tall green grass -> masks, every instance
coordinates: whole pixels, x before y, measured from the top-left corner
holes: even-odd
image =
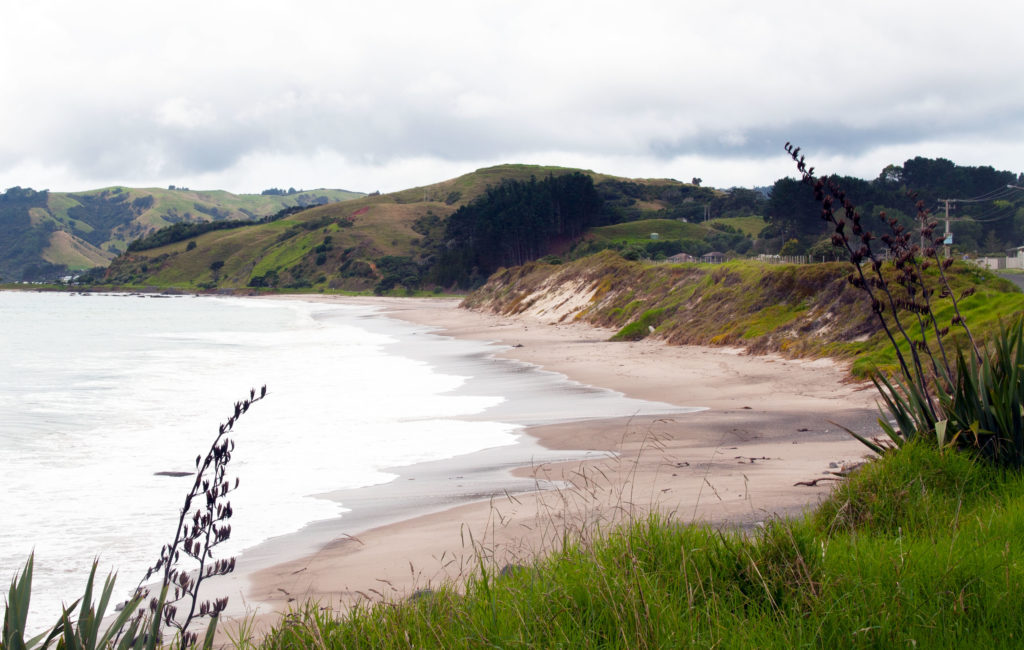
[[[1024,632],[1021,597],[1024,580],[1024,479],[959,452],[945,452],[914,442],[859,471],[814,512],[799,520],[771,521],[754,532],[722,531],[654,515],[599,536],[590,543],[573,543],[532,565],[497,576],[481,568],[460,593],[451,586],[408,602],[360,607],[343,619],[311,604],[292,612],[259,644],[242,643],[242,647],[279,648],[502,647],[656,648],[677,647],[959,647],[967,644],[1019,648]]]

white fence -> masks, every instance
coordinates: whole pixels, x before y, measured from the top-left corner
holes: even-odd
[[[1017,256],[1015,257],[982,257],[971,260],[980,266],[989,270],[1020,269],[1024,269],[1024,257]]]
[[[808,257],[804,255],[796,256],[788,256],[774,255],[760,254],[757,258],[758,261],[769,264],[805,264],[810,261]]]

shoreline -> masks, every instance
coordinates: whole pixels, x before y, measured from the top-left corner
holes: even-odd
[[[431,495],[418,494],[398,482],[373,498],[417,500],[399,513],[391,502],[392,521],[369,527],[356,537],[326,533],[313,542],[307,533],[304,547],[288,541],[267,547],[260,568],[247,574],[246,612],[256,614],[256,631],[268,629],[289,606],[313,599],[340,612],[357,602],[400,598],[447,581],[458,581],[479,568],[477,553],[496,571],[556,548],[565,535],[584,535],[652,510],[671,512],[680,520],[749,527],[773,516],[793,515],[815,504],[828,490],[829,480],[814,487],[793,487],[795,481],[826,477],[830,467],[861,458],[866,450],[825,417],[862,432],[875,429],[874,393],[847,381],[845,369],[831,360],[799,361],[745,355],[734,349],[671,347],[657,342],[607,343],[611,332],[579,324],[564,325],[458,309],[454,299],[372,298],[294,295],[276,298],[373,306],[384,316],[433,328],[432,334],[509,346],[491,356],[513,359],[636,399],[707,408],[699,412],[579,420],[529,427],[524,433],[550,452],[543,459],[512,469],[498,448],[470,461],[477,464],[477,501],[423,509]],[[507,490],[513,476],[557,489],[513,494]],[[599,450],[590,458],[558,458],[558,451]],[[413,465],[406,474],[432,469]],[[443,460],[434,471],[448,471]]]

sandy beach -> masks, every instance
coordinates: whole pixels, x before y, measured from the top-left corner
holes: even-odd
[[[541,462],[513,470],[517,476],[556,485],[557,489],[512,494],[501,488],[490,491],[490,498],[379,526],[354,535],[332,538],[311,554],[293,550],[289,559],[251,573],[246,608],[258,614],[257,628],[273,624],[288,607],[310,599],[340,612],[360,600],[397,599],[478,570],[480,557],[493,569],[529,562],[534,555],[558,547],[565,534],[585,537],[625,519],[658,510],[682,520],[750,527],[772,517],[794,515],[819,501],[833,483],[835,470],[862,459],[866,450],[832,422],[866,434],[877,431],[875,395],[870,385],[849,381],[844,367],[829,360],[797,361],[771,356],[749,356],[736,349],[668,346],[656,341],[608,343],[611,332],[580,324],[554,324],[530,317],[511,318],[457,308],[458,300],[294,296],[298,299],[374,305],[393,318],[437,328],[437,335],[497,342],[507,347],[498,356],[528,362],[586,384],[619,391],[629,397],[706,409],[693,413],[594,420],[581,412],[579,421],[529,428],[528,433],[549,450],[596,450],[589,461]],[[793,484],[823,478],[815,487]]]

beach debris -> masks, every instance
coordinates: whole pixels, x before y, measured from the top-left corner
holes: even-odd
[[[176,471],[159,471],[154,473],[155,476],[182,477],[191,476],[195,473],[194,472]]]
[[[852,462],[844,461],[838,466],[838,470],[830,473],[841,477],[845,477],[849,475],[865,463],[861,461]],[[834,463],[830,463],[831,468]]]
[[[820,481],[835,481],[842,480],[841,477],[831,476],[826,477],[822,477],[814,479],[807,481],[799,481],[793,484],[795,486],[805,486],[816,487]]]

